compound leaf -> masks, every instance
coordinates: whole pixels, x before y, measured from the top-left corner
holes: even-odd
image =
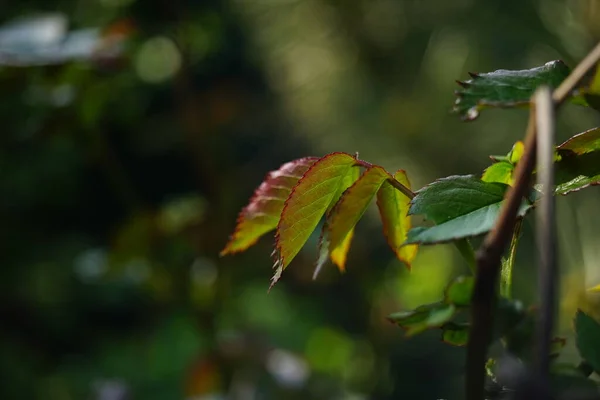
[[[418,191],[411,203],[409,214],[421,214],[438,225],[427,227],[418,227],[410,230],[405,244],[428,244],[441,243],[484,234],[492,228],[499,214],[504,194],[508,186],[500,183],[484,182],[472,175],[452,176],[440,179]],[[533,205],[528,201],[524,201],[519,210],[518,216],[523,216]]]
[[[313,157],[306,157],[289,162],[283,165],[277,170],[269,172],[261,185],[257,188],[246,207],[242,209],[238,217],[236,227],[226,246],[221,252],[221,256],[243,251],[254,244],[261,236],[277,227],[285,202],[294,186],[308,169],[319,158]]]
[[[462,89],[455,92],[457,97],[453,110],[460,115],[463,120],[471,121],[477,118],[482,108],[497,107],[505,108],[521,106],[527,106],[532,95],[537,88],[542,85],[548,85],[555,88],[571,73],[569,67],[559,60],[549,62],[542,66],[526,70],[498,70],[493,72],[477,74],[471,72],[472,79],[465,82],[458,82]]]
[[[394,252],[397,258],[409,268],[412,261],[416,255],[418,247],[417,245],[412,245],[402,246],[407,237],[409,231],[411,227],[411,220],[408,214],[408,210],[410,206],[410,199],[395,188],[389,181],[385,181],[377,193],[377,204],[382,221],[384,234],[387,242]],[[399,170],[394,174],[394,179],[410,189],[410,183],[404,170]]]
[[[276,259],[274,267],[276,271],[272,280],[272,285],[278,280],[283,270],[293,259],[307,240],[340,191],[340,187],[345,180],[347,175],[357,162],[356,158],[346,153],[331,153],[317,160],[305,173],[292,190],[284,205],[279,222],[277,226],[275,255]]]

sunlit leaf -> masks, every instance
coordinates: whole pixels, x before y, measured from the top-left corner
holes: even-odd
[[[343,242],[333,249],[330,249],[329,229],[328,229],[327,220],[322,229],[318,247],[319,256],[315,265],[315,270],[312,278],[315,279],[326,262],[328,258],[337,266],[340,271],[344,271],[347,256],[354,233],[354,228],[347,234]],[[326,215],[329,215],[331,211],[345,191],[357,181],[360,176],[360,168],[356,166],[351,168],[343,179],[337,192],[329,206]]]
[[[520,160],[524,153],[525,148],[524,147],[524,143],[521,141],[517,141],[513,146],[508,156],[509,157],[509,161],[513,164],[515,164]]]
[[[388,316],[388,320],[396,324],[400,327],[405,330],[406,336],[412,336],[422,332],[428,329],[438,328],[448,322],[453,318],[457,311],[454,305],[440,302],[424,305],[419,307],[414,310],[395,313]]]
[[[596,372],[600,372],[600,324],[593,318],[585,313],[581,310],[578,310],[575,319],[576,344],[582,358],[588,362]]]
[[[450,345],[462,347],[467,345],[469,336],[469,323],[447,323],[442,328],[442,341]]]
[[[438,225],[433,226],[412,228],[408,234],[408,238],[405,244],[430,244],[446,242],[458,239],[480,235],[489,231],[493,226],[499,214],[505,192],[508,186],[500,183],[494,183],[484,182],[472,175],[452,176],[438,180],[418,191],[411,203],[410,214],[421,214]],[[528,201],[524,201],[519,210],[518,215],[523,216],[533,205]]]
[[[527,106],[532,95],[537,87],[545,84],[555,88],[570,74],[570,68],[560,60],[555,60],[536,68],[525,70],[499,70],[489,73],[471,74],[472,79],[465,82],[458,82],[462,89],[455,92],[457,97],[453,110],[458,113],[463,120],[475,120],[483,108],[498,107],[504,108],[522,106]]]
[[[501,161],[493,164],[487,168],[484,172],[482,176],[482,181],[487,182],[494,182],[501,183],[509,185],[513,183],[513,177],[514,165],[509,162],[505,161]]]
[[[471,276],[460,276],[451,283],[446,290],[445,295],[445,302],[453,304],[459,307],[469,306],[471,302],[471,297],[473,289],[474,283],[474,278]]]
[[[520,160],[524,152],[524,145],[522,141],[517,141],[513,146],[510,152],[505,156],[493,156],[489,157],[496,163],[493,164],[485,170],[482,176],[482,180],[485,182],[494,182],[503,183],[508,185],[512,185],[514,181],[513,175],[516,163]]]
[[[249,203],[239,214],[235,230],[226,246],[219,254],[224,255],[243,251],[254,244],[261,236],[277,227],[285,202],[294,186],[308,169],[319,158],[313,157],[308,157],[292,161],[283,165],[277,170],[268,173],[264,181],[256,190]]]
[[[346,176],[350,170],[356,163],[356,158],[346,153],[333,153],[323,157],[315,162],[306,172],[293,189],[285,203],[277,228],[276,239],[276,249],[275,274],[271,282],[275,283],[279,278],[283,270],[293,259],[307,240],[329,207],[335,197],[339,192]]]
[[[377,194],[377,204],[383,224],[384,234],[389,245],[395,253],[398,259],[410,268],[410,264],[416,255],[418,247],[417,245],[402,246],[411,227],[411,220],[408,211],[410,204],[410,199],[392,186],[392,184],[386,181],[381,186]],[[394,178],[405,186],[410,189],[410,183],[404,170],[400,170],[395,173]]]
[[[377,165],[366,170],[358,180],[349,188],[346,191],[332,210],[327,222],[330,238],[330,249],[336,249],[343,245],[345,239],[365,212],[368,206],[386,179],[390,178],[390,175],[382,168]]]

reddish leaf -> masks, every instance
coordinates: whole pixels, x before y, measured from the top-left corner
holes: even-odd
[[[383,224],[384,234],[389,245],[395,253],[398,259],[402,262],[409,268],[412,261],[417,254],[418,245],[410,245],[402,246],[411,227],[411,221],[408,212],[410,205],[410,199],[405,195],[393,187],[392,184],[386,181],[382,185],[377,194],[377,203]],[[400,170],[395,173],[394,178],[403,185],[410,189],[410,183],[404,170]]]
[[[357,164],[356,158],[346,153],[331,153],[316,161],[306,172],[293,189],[285,203],[277,228],[276,241],[276,259],[274,267],[276,271],[272,280],[272,285],[278,280],[283,270],[292,261],[311,234],[336,197],[340,193],[340,189],[352,167]]]
[[[314,157],[308,157],[289,162],[281,166],[278,170],[272,171],[268,174],[263,182],[257,189],[250,200],[249,204],[240,212],[235,230],[226,246],[221,252],[221,256],[243,251],[254,244],[261,236],[277,227],[285,202],[293,188],[301,177],[318,158]]]

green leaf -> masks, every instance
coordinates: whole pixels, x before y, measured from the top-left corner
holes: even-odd
[[[330,250],[330,242],[328,234],[327,223],[324,223],[319,242],[319,258],[316,264],[315,271],[313,278],[315,278],[327,259],[327,254],[332,262],[337,266],[340,271],[344,271],[347,256],[354,233],[354,229],[350,230],[343,241],[337,247]],[[332,210],[346,190],[358,180],[360,176],[360,168],[356,166],[351,168],[341,182],[340,187],[328,209],[327,216],[329,216]]]
[[[575,322],[576,344],[580,354],[583,359],[588,362],[597,373],[600,372],[600,324],[593,318],[585,313],[581,310],[578,310],[575,317]]]
[[[508,186],[498,183],[483,182],[471,174],[466,176],[452,176],[438,180],[420,190],[411,203],[410,214],[421,214],[438,225],[430,227],[421,227],[410,229],[406,244],[430,244],[441,243],[463,238],[484,234],[492,228],[499,214],[504,194]],[[523,217],[532,206],[529,201],[524,201],[519,210],[518,215]]]
[[[583,90],[585,98],[589,106],[599,111],[600,111],[600,63],[596,67],[594,74],[591,79],[588,87]]]
[[[388,320],[396,324],[405,330],[406,336],[412,336],[422,332],[428,329],[438,328],[451,320],[457,311],[455,305],[439,302],[418,307],[414,310],[395,313],[388,316]]]
[[[362,216],[382,185],[391,176],[381,167],[375,166],[366,170],[358,180],[349,188],[346,191],[332,210],[331,214],[328,219],[328,223],[330,238],[330,247],[335,248],[339,246],[347,235],[354,227]]]
[[[349,178],[342,182],[343,191],[327,216],[326,222],[323,226],[319,243],[319,257],[316,264],[313,278],[315,278],[326,261],[328,255],[341,271],[345,271],[345,263],[353,235],[355,225],[361,217],[384,181],[390,176],[382,167],[375,166],[368,169],[357,179],[349,185],[355,175],[351,173]]]
[[[573,136],[558,146],[557,147],[558,152],[571,152],[577,155],[581,155],[600,150],[600,127],[597,127]]]
[[[248,204],[239,214],[236,227],[226,246],[221,252],[221,256],[243,251],[254,244],[261,236],[277,227],[285,202],[294,186],[308,169],[319,158],[313,157],[308,157],[295,160],[282,165],[279,169],[268,173],[264,181],[255,191]]]
[[[558,395],[570,393],[575,393],[582,398],[597,398],[598,394],[598,384],[592,380],[587,378],[576,366],[562,363],[556,363],[551,366],[550,385],[552,392]],[[558,398],[570,398],[561,396]]]
[[[514,165],[507,161],[501,161],[493,164],[485,170],[482,176],[482,181],[487,182],[495,182],[510,185],[513,181],[512,177],[514,169]]]
[[[461,347],[467,345],[469,336],[469,323],[452,323],[445,324],[442,328],[442,340],[446,343],[455,346]]]
[[[377,204],[382,221],[384,234],[387,242],[394,252],[397,258],[409,268],[412,261],[416,255],[418,249],[417,245],[402,246],[411,227],[411,219],[408,214],[408,210],[410,206],[410,199],[392,186],[389,181],[385,181],[377,193]],[[411,186],[405,171],[400,170],[395,173],[393,178],[405,186],[410,189]]]
[[[524,152],[524,143],[521,141],[517,141],[509,153],[505,156],[489,156],[495,163],[493,164],[485,170],[482,177],[482,181],[487,182],[494,182],[503,183],[508,185],[512,185],[514,180],[513,178],[513,174],[516,164],[520,159]]]
[[[477,118],[482,108],[497,107],[505,108],[521,106],[528,106],[530,98],[536,89],[542,85],[548,85],[555,88],[569,75],[570,71],[569,67],[559,60],[549,62],[542,66],[526,70],[498,70],[490,73],[470,74],[472,79],[465,82],[458,82],[462,89],[455,92],[457,97],[453,110],[459,114],[463,120],[471,121]]]
[[[560,159],[556,164],[556,185],[554,190],[555,194],[566,195],[581,190],[590,186],[594,186],[600,184],[600,151],[596,151],[579,155],[569,150],[559,150],[558,152]]]
[[[276,259],[274,267],[276,271],[272,279],[272,285],[278,280],[283,270],[294,258],[312,233],[322,217],[326,212],[345,181],[347,175],[356,163],[356,158],[346,153],[332,153],[317,160],[304,174],[292,190],[285,203],[276,231]]]
[[[474,283],[474,278],[471,276],[460,276],[451,283],[446,290],[445,295],[445,301],[458,307],[465,307],[470,305],[471,301],[471,297],[473,289]]]

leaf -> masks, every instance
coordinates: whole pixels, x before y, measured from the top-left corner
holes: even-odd
[[[578,191],[588,187],[600,184],[600,152],[596,151],[580,155],[570,151],[565,151],[559,150],[558,152],[560,159],[556,164],[556,181],[555,194],[566,195],[570,193]]]
[[[510,152],[505,156],[489,156],[495,163],[493,164],[485,170],[482,177],[482,181],[487,182],[497,182],[512,185],[514,181],[513,176],[513,172],[516,164],[520,159],[524,152],[524,143],[521,141],[517,141],[513,146]]]
[[[418,227],[410,230],[405,244],[428,244],[441,243],[463,238],[484,234],[492,228],[499,214],[504,194],[508,186],[503,184],[497,183],[484,182],[472,175],[452,176],[438,180],[418,191],[411,203],[409,214],[421,214],[438,225],[430,227]],[[532,206],[529,201],[524,201],[519,210],[518,216],[524,216]]]
[[[457,311],[455,305],[439,302],[418,307],[414,310],[395,313],[388,316],[388,320],[396,324],[405,330],[406,336],[413,336],[428,329],[438,328],[451,320]]]
[[[600,150],[600,127],[597,127],[573,136],[558,146],[557,145],[557,150],[565,152],[568,151],[580,155]]]
[[[350,170],[358,162],[354,157],[346,153],[331,153],[317,160],[305,173],[292,190],[284,205],[279,222],[277,226],[275,255],[276,259],[274,267],[276,271],[272,280],[272,285],[278,280],[283,270],[293,259],[307,240],[334,199]]]
[[[358,180],[349,188],[345,192],[333,209],[329,217],[327,222],[330,238],[330,248],[335,249],[342,245],[345,239],[363,215],[373,198],[377,193],[384,182],[391,177],[382,167],[375,166],[366,170]]]
[[[559,60],[549,62],[542,66],[526,70],[499,70],[489,73],[470,73],[472,79],[465,82],[456,81],[463,88],[454,93],[457,97],[453,110],[459,114],[463,120],[470,121],[476,119],[482,109],[493,107],[507,108],[521,106],[527,106],[534,91],[541,85],[548,85],[555,88],[571,73],[569,67]]]
[[[334,249],[330,250],[330,243],[327,220],[322,228],[321,235],[319,240],[318,249],[319,256],[315,265],[315,269],[313,275],[313,279],[317,279],[316,278],[329,257],[333,263],[337,266],[340,271],[345,271],[346,258],[354,233],[353,229],[347,234],[343,242]],[[360,168],[355,166],[351,168],[343,179],[337,192],[329,206],[326,214],[328,216],[333,208],[337,203],[344,192],[357,181],[360,175]]]
[[[551,391],[557,395],[564,394],[558,398],[570,398],[569,394],[577,393],[577,398],[591,398],[589,399],[597,398],[598,394],[598,385],[592,380],[587,378],[576,366],[563,363],[554,363],[551,365],[550,384]]]
[[[386,181],[381,186],[377,194],[377,204],[382,221],[384,234],[388,244],[395,253],[397,258],[409,268],[412,261],[416,255],[419,246],[414,245],[402,246],[411,227],[411,220],[408,214],[408,210],[410,206],[410,199],[392,186],[392,184]],[[394,178],[405,186],[410,189],[411,186],[405,171],[400,170],[395,173]]]
[[[493,164],[485,170],[482,176],[482,181],[487,182],[495,182],[510,185],[513,183],[513,177],[514,165],[509,162],[505,161],[501,161]]]
[[[468,341],[469,333],[469,323],[447,323],[442,328],[442,340],[446,343],[455,346],[461,347],[467,345]]]
[[[580,354],[583,359],[588,362],[597,373],[600,372],[600,324],[590,316],[586,314],[581,310],[578,310],[575,317],[575,321],[576,344]]]
[[[446,290],[445,295],[445,301],[458,307],[465,307],[470,305],[471,301],[471,297],[473,289],[474,283],[474,278],[471,276],[460,276],[451,283]]]
[[[600,64],[597,64],[596,68],[588,87],[583,90],[585,98],[589,106],[599,111],[600,111]]]
[[[301,177],[318,158],[314,157],[306,157],[289,162],[283,165],[277,170],[269,172],[263,182],[255,191],[248,204],[239,214],[236,227],[227,244],[220,254],[222,256],[243,251],[257,242],[261,236],[277,227],[285,202],[293,188]]]

